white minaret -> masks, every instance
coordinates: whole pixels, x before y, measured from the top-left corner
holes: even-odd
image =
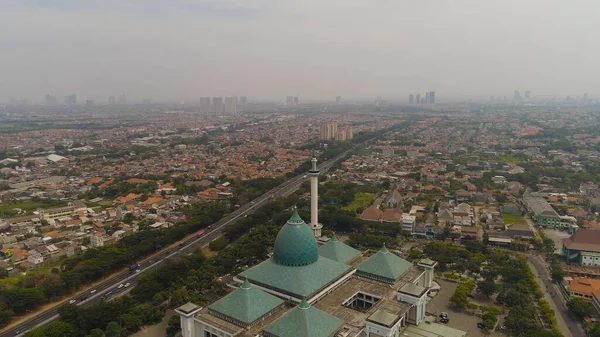
[[[317,168],[317,161],[315,152],[313,150],[312,161],[312,167],[309,172],[311,183],[311,221],[310,226],[316,239],[317,238],[321,237],[321,230],[323,226],[318,222],[318,177],[320,172]]]

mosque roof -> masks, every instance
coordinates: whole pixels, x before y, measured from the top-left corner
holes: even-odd
[[[306,224],[300,217],[295,209],[292,216],[280,230],[275,241],[273,259],[276,263],[287,266],[302,266],[317,262],[319,255],[317,243],[310,228]]]
[[[252,283],[299,299],[303,296],[311,297],[320,290],[333,283],[352,270],[349,265],[320,256],[316,240],[311,230],[295,211],[293,215],[281,229],[276,239],[273,257],[241,273],[240,276],[247,278]]]
[[[240,287],[231,293],[210,305],[209,310],[212,315],[230,318],[233,323],[245,327],[251,325],[262,317],[273,311],[285,302],[279,298],[269,294],[251,285],[246,279]]]
[[[303,298],[300,304],[278,319],[264,328],[263,332],[266,337],[330,337],[343,326],[344,322],[340,319],[311,306],[307,303],[306,298]]]
[[[358,272],[367,276],[373,276],[376,278],[382,278],[391,283],[395,282],[408,272],[412,268],[412,263],[401,258],[392,253],[390,253],[384,245],[379,251],[364,262],[358,267]]]
[[[319,254],[322,256],[338,262],[345,263],[349,262],[362,253],[338,240],[335,234],[331,239],[331,240],[319,248]]]
[[[240,276],[246,277],[253,283],[285,294],[299,299],[303,296],[311,297],[320,290],[333,283],[353,269],[348,265],[320,256],[316,262],[308,265],[300,266],[287,266],[276,263],[271,258],[241,273]]]

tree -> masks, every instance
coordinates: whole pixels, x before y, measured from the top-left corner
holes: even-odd
[[[73,326],[65,322],[59,321],[51,324],[45,329],[44,333],[44,337],[74,337],[75,335],[73,330]]]
[[[14,315],[14,312],[10,310],[0,310],[0,327],[1,327],[9,323]]]
[[[569,311],[570,311],[580,319],[582,319],[587,316],[590,316],[594,311],[593,307],[589,303],[578,297],[574,297],[567,302],[567,307]]]
[[[99,329],[95,328],[97,329],[92,329],[88,335],[85,337],[106,337],[103,331]]]
[[[106,337],[120,337],[121,335],[121,328],[118,323],[113,321],[114,322],[110,322],[107,326],[105,332]]]
[[[0,279],[3,279],[9,276],[8,271],[4,268],[0,268]]]
[[[181,329],[180,322],[180,318],[178,315],[174,315],[169,319],[166,332],[167,333],[167,337],[174,337]]]
[[[41,289],[31,288],[13,288],[7,292],[6,297],[7,301],[10,305],[12,309],[16,313],[21,313],[30,308],[38,305],[44,299],[44,295]]]
[[[132,222],[137,218],[131,213],[126,213],[123,218],[123,222],[126,224],[132,224]]]
[[[209,243],[209,249],[212,251],[219,251],[223,249],[227,246],[228,242],[227,238],[224,236],[222,236],[214,240]]]
[[[550,268],[551,276],[554,282],[558,283],[562,282],[563,279],[566,274],[565,273],[563,269],[561,264],[558,262],[553,262],[550,266]]]
[[[482,281],[477,284],[477,291],[482,294],[488,298],[497,292],[498,292],[499,288],[497,284],[491,279],[487,279],[483,281]]]
[[[592,327],[589,332],[589,337],[600,337],[600,323],[595,323]]]

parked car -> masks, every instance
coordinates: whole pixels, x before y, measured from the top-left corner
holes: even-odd
[[[484,329],[485,327],[485,325],[483,323],[479,322],[478,324],[477,322],[477,327],[480,329]]]

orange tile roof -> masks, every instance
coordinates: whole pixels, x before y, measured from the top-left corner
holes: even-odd
[[[140,184],[149,182],[149,180],[136,178],[132,178],[125,181],[131,184]]]
[[[119,203],[123,203],[141,198],[143,194],[139,194],[131,193],[126,196],[117,198],[116,202]]]
[[[102,179],[98,177],[95,177],[88,180],[87,185],[91,185],[96,184],[102,182]]]
[[[577,277],[569,282],[569,289],[571,292],[575,292],[587,295],[591,295],[595,290],[600,290],[600,280],[596,279],[584,278],[577,278]]]
[[[152,205],[152,204],[160,202],[164,200],[162,197],[152,197],[150,198],[149,198],[145,201],[142,202],[142,204],[147,205]]]

